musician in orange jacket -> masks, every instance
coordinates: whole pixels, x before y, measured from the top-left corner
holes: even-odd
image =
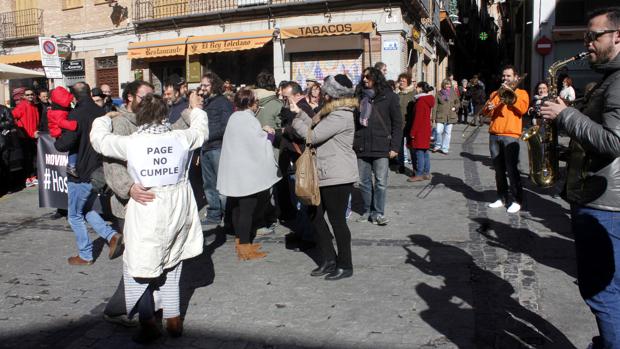
[[[518,168],[519,154],[519,139],[522,132],[522,116],[527,112],[529,105],[529,96],[525,90],[514,88],[515,98],[514,103],[510,105],[501,100],[498,91],[493,92],[482,111],[483,114],[491,118],[489,129],[490,137],[489,146],[495,172],[497,192],[499,197],[495,202],[489,204],[489,208],[497,208],[508,206],[507,213],[516,213],[520,211],[523,197],[523,191]],[[518,74],[514,66],[509,65],[503,68],[502,77],[503,84],[507,86],[514,86],[518,80]],[[509,187],[507,179],[511,182]]]

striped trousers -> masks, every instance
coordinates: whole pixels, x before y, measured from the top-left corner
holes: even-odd
[[[163,310],[163,318],[172,318],[180,315],[180,293],[179,286],[182,267],[182,261],[174,267],[166,270],[158,278],[146,279],[136,279],[129,275],[125,262],[123,265],[126,309],[130,318],[136,314],[138,310],[137,304],[141,297],[147,292],[152,292],[155,307],[153,311]]]

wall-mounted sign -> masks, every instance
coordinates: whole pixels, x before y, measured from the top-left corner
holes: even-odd
[[[62,72],[60,67],[53,67],[45,66],[44,69],[45,73],[47,78],[55,79],[59,79],[63,78]]]
[[[39,44],[41,56],[41,62],[44,67],[60,67],[60,61],[58,53],[57,44],[56,39],[51,37],[39,37]]]
[[[59,57],[63,60],[67,60],[70,59],[71,55],[71,48],[69,45],[60,43],[57,47],[58,49],[58,53]]]
[[[386,40],[384,41],[383,42],[383,50],[386,51],[399,50],[399,42],[396,40]]]
[[[63,73],[83,73],[85,70],[85,60],[83,59],[75,59],[77,60],[72,60],[64,61],[63,60],[61,69]]]

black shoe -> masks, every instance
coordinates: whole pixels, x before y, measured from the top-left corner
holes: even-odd
[[[353,275],[353,269],[347,269],[337,268],[326,276],[324,280],[329,280],[333,281],[342,279],[350,277]]]
[[[310,275],[315,277],[324,275],[329,274],[337,270],[335,261],[326,261],[320,266],[312,271]]]

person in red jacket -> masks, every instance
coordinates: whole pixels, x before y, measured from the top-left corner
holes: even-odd
[[[34,104],[35,96],[35,91],[31,88],[25,88],[20,103],[12,110],[15,122],[18,128],[22,130],[24,134],[23,140],[24,162],[25,160],[24,167],[26,178],[26,186],[28,187],[39,184],[38,183],[35,173],[35,165],[34,161],[36,157],[36,139],[38,136],[39,114],[38,107]]]
[[[410,133],[410,139],[409,148],[413,149],[416,161],[416,171],[415,175],[406,180],[409,182],[416,182],[431,179],[430,170],[430,158],[429,153],[431,133],[431,121],[432,109],[435,105],[435,97],[432,93],[434,87],[423,81],[417,84],[416,89],[417,93],[415,97],[414,117]]]
[[[77,128],[77,121],[73,120],[68,120],[68,115],[71,108],[71,104],[74,100],[73,94],[63,87],[57,86],[51,93],[51,98],[52,105],[51,110],[47,113],[48,119],[50,135],[55,138],[59,138],[62,134],[62,130],[75,131]],[[66,170],[68,174],[74,177],[78,176],[76,168],[77,158],[77,153],[70,151],[68,157],[68,162]]]

